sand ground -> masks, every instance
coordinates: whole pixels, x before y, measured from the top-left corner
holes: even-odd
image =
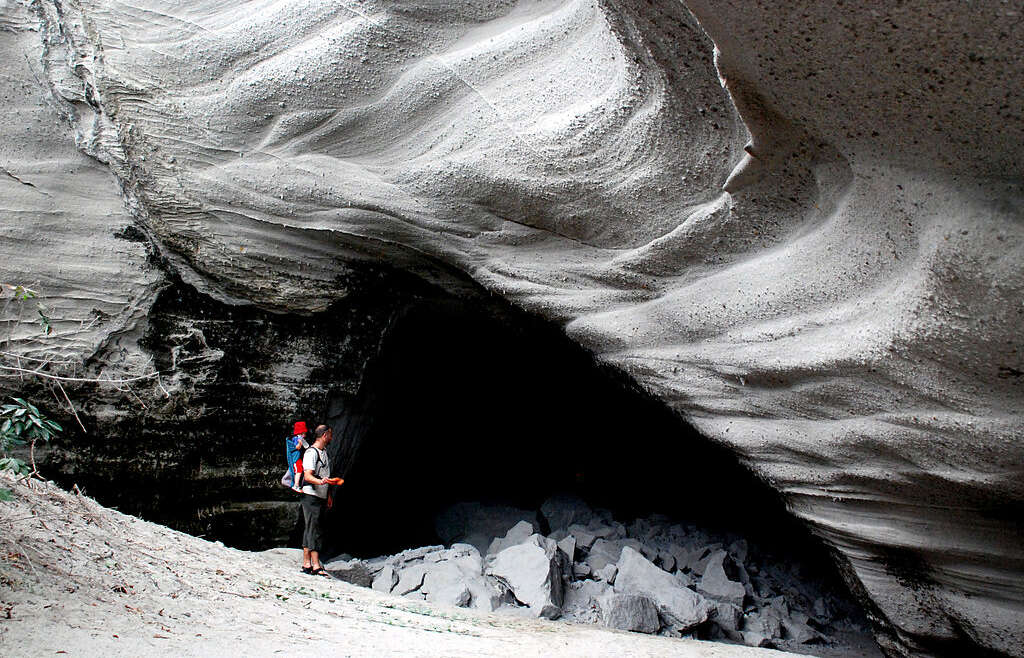
[[[107,509],[86,496],[40,482],[15,484],[9,476],[3,476],[16,497],[0,506],[0,654],[7,657],[59,655],[82,656],[161,655],[188,656],[382,656],[655,656],[714,657],[789,655],[773,651],[613,631],[596,627],[513,617],[413,602],[327,578],[299,574],[299,551],[287,548],[258,553],[236,550]]]

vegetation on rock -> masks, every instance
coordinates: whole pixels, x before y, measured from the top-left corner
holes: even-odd
[[[37,441],[47,442],[63,429],[60,424],[47,418],[35,405],[21,398],[11,398],[14,404],[4,404],[0,409],[0,455],[0,470],[7,470],[30,478],[37,473],[34,458],[34,448]],[[10,449],[27,443],[30,447],[30,464],[9,454]],[[11,496],[10,490],[0,487],[0,500],[10,500]]]

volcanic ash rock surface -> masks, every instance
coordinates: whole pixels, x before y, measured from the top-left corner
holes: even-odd
[[[1024,542],[1018,521],[1024,498],[1024,332],[1024,225],[1021,12],[1013,3],[847,3],[839,7],[712,0],[601,3],[587,0],[447,4],[299,1],[258,6],[200,0],[173,8],[147,0],[128,5],[96,0],[69,3],[13,1],[0,9],[0,45],[6,58],[3,234],[4,280],[37,282],[50,293],[57,338],[44,345],[22,331],[9,350],[38,359],[114,358],[121,374],[146,372],[149,355],[134,337],[168,270],[217,300],[290,312],[317,311],[353,290],[344,273],[355,263],[383,260],[451,286],[462,276],[566,327],[571,337],[627,373],[786,494],[791,509],[837,549],[888,649],[895,653],[944,653],[980,648],[1024,656]],[[159,257],[150,262],[142,244],[116,238],[128,219]]]

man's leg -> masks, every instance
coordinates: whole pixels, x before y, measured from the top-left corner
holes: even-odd
[[[312,568],[312,551],[310,550],[311,536],[311,525],[315,521],[314,512],[310,505],[312,496],[306,494],[302,494],[300,505],[304,520],[304,529],[302,541],[303,547],[303,570],[307,570]]]
[[[322,565],[319,558],[319,554],[322,549],[322,523],[323,513],[325,506],[325,500],[318,498],[309,495],[310,501],[311,522],[309,527],[308,546],[310,547],[311,565],[314,572],[322,568]]]

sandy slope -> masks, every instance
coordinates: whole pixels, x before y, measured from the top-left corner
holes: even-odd
[[[54,655],[105,656],[150,654],[190,656],[267,655],[394,655],[492,656],[507,655],[638,656],[752,656],[779,652],[610,631],[604,629],[478,613],[403,600],[330,579],[299,575],[297,551],[284,549],[255,554],[232,549],[101,507],[93,499],[43,483],[14,486],[16,500],[0,505],[0,656]]]

